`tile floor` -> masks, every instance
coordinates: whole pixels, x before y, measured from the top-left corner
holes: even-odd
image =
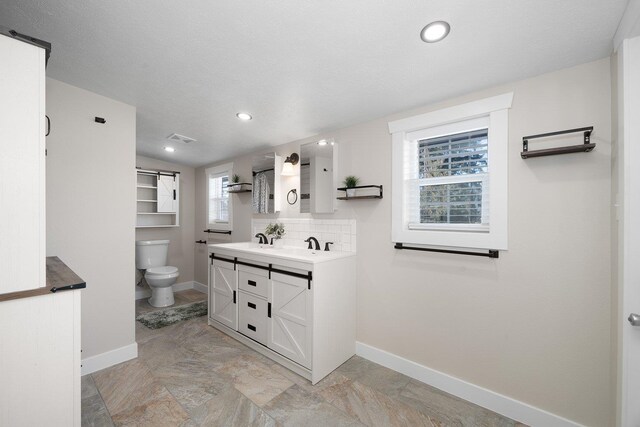
[[[206,315],[152,331],[136,321],[136,337],[139,347],[139,358],[95,373],[82,377],[82,426],[311,426],[524,426],[519,423],[452,396],[362,358],[355,356],[315,386],[302,378],[207,325]],[[176,293],[176,305],[207,299],[204,294],[191,290]],[[155,310],[143,299],[136,302],[136,314]]]

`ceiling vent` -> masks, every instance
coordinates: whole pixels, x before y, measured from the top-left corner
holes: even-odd
[[[167,137],[167,140],[184,143],[185,144],[196,142],[196,140],[192,138],[182,135],[175,133],[173,133]]]

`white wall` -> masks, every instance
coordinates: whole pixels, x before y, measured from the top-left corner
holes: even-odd
[[[136,229],[135,240],[151,240],[170,239],[168,258],[168,265],[178,267],[180,274],[177,283],[194,281],[194,260],[195,242],[194,225],[195,217],[194,213],[195,191],[195,172],[194,168],[140,156],[136,156],[136,166],[146,169],[156,169],[176,171],[180,172],[180,204],[179,208],[180,226],[173,228],[154,228]],[[136,284],[139,279],[139,274],[136,270]],[[149,288],[145,284],[145,289]]]
[[[610,262],[611,126],[611,85],[609,58],[524,80],[276,147],[274,151],[283,156],[298,150],[301,143],[332,137],[339,145],[339,178],[352,174],[359,176],[363,184],[384,184],[386,192],[383,200],[339,202],[336,215],[313,215],[317,218],[357,218],[358,258],[358,340],[426,366],[585,425],[607,426],[612,418],[611,391],[611,266]],[[509,249],[496,260],[470,257],[394,250],[391,241],[391,138],[386,124],[390,121],[506,92],[515,92],[509,119]],[[593,125],[592,141],[598,144],[593,152],[524,160],[519,157],[524,135]],[[250,204],[234,205],[234,240],[249,239]],[[203,168],[196,169],[196,224],[204,220]],[[234,159],[239,174],[250,170],[250,154]],[[196,261],[196,278],[206,281],[206,258]],[[311,217],[296,213],[297,207],[285,205],[280,217]],[[283,179],[283,193],[298,185],[293,178]]]
[[[87,288],[82,291],[82,339],[83,359],[114,350],[135,345],[134,308],[134,274],[135,174],[136,111],[133,107],[52,79],[47,79],[47,114],[51,120],[51,132],[47,139],[47,256],[58,256],[87,282]],[[94,116],[106,118],[106,124],[94,123]]]

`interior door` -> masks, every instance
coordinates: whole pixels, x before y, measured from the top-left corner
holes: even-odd
[[[176,177],[169,175],[158,175],[157,196],[157,211],[160,212],[175,213],[177,210],[177,196]]]
[[[213,260],[211,267],[210,302],[210,317],[228,327],[237,330],[237,276],[232,263],[217,260]]]
[[[623,213],[620,219],[619,230],[619,247],[621,292],[619,325],[621,329],[621,374],[620,395],[621,401],[618,425],[625,427],[640,426],[640,349],[640,262],[640,201],[640,149],[640,97],[640,37],[624,40],[622,49],[619,53],[619,112],[621,123],[619,137],[622,147],[618,157],[622,159],[622,174],[620,178]]]
[[[308,287],[308,280],[291,276],[276,273],[272,273],[269,289],[269,296],[268,300],[271,304],[271,318],[269,323],[267,344],[269,348],[306,367],[311,369],[312,317],[312,295]]]

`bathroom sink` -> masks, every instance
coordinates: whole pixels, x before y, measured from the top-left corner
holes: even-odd
[[[281,247],[274,247],[270,245],[259,244],[255,242],[239,242],[235,243],[215,244],[209,245],[212,248],[219,248],[225,250],[234,250],[251,254],[260,254],[272,257],[296,261],[316,263],[355,255],[351,252],[331,251],[324,251],[312,250],[296,247],[287,246]]]

